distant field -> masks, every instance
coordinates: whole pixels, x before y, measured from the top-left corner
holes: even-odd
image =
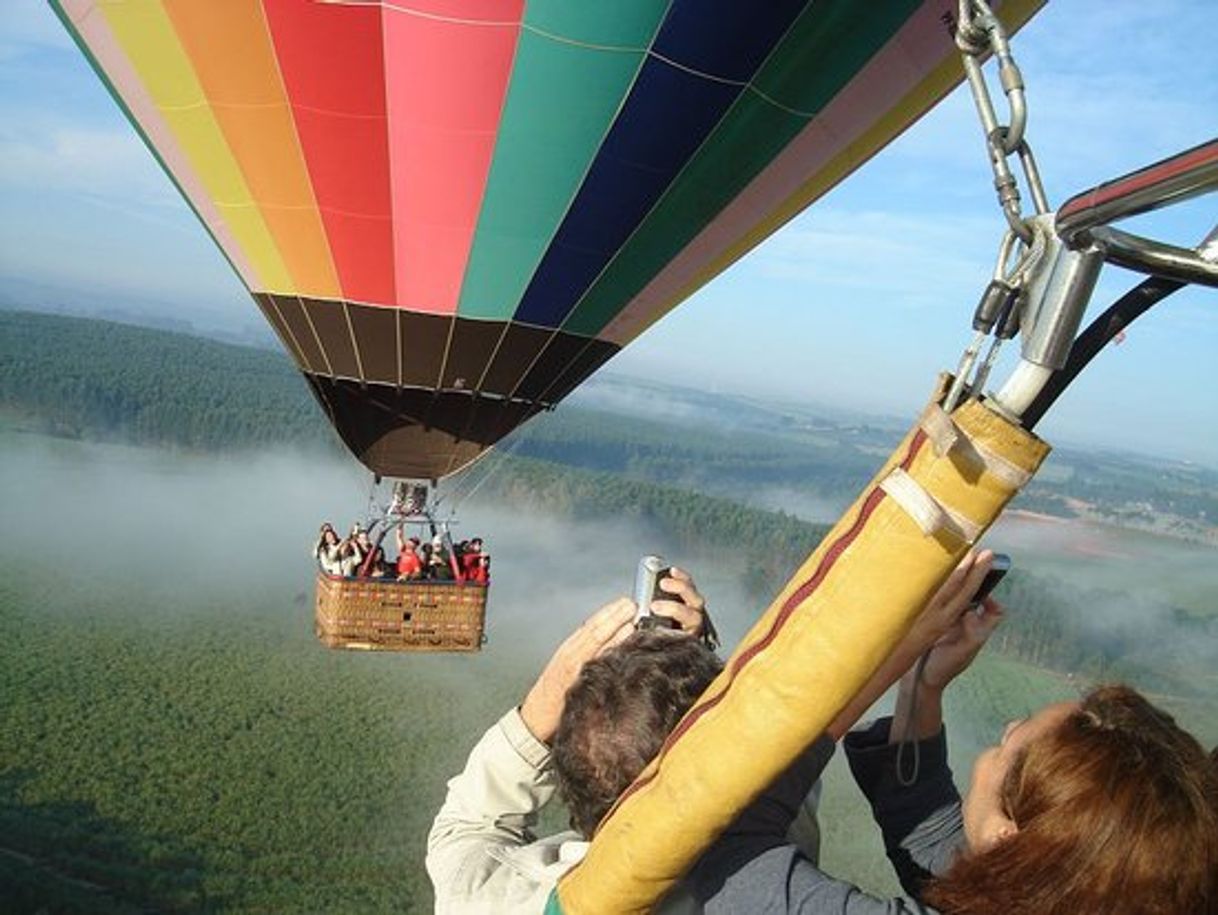
[[[1036,520],[1026,516],[1010,515],[1001,518],[986,538],[995,548],[1010,551],[1019,565],[1078,585],[1151,595],[1164,603],[1204,616],[1218,616],[1218,550],[1211,546],[1104,524],[1074,520]]]

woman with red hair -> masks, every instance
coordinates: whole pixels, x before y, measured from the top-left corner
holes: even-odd
[[[1207,915],[1218,911],[1218,769],[1196,740],[1177,726],[1173,719],[1128,686],[1107,686],[1092,691],[1079,702],[1058,703],[1008,727],[1000,744],[979,755],[962,811],[967,848],[941,876],[930,881],[922,897],[947,913],[1015,912],[1124,913],[1147,915]]]
[[[1007,726],[999,743],[978,755],[966,797],[961,801],[948,767],[940,703],[944,687],[966,668],[994,627],[968,613],[901,683],[895,715],[847,735],[843,742],[857,783],[869,799],[889,856],[910,898],[881,899],[824,874],[783,837],[819,767],[808,753],[721,837],[695,867],[689,879],[707,914],[735,912],[827,912],[863,915],[936,912],[955,915],[1218,915],[1218,751],[1210,755],[1166,713],[1127,686],[1100,687],[1078,701],[1056,703]],[[988,600],[985,615],[1001,612]]]

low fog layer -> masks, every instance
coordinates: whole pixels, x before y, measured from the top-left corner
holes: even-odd
[[[6,562],[51,569],[107,585],[136,583],[142,594],[163,600],[168,613],[182,604],[174,597],[187,588],[201,598],[190,605],[237,613],[248,603],[282,608],[282,625],[300,631],[311,627],[314,566],[310,553],[321,520],[343,530],[365,515],[371,477],[351,459],[307,457],[285,451],[218,458],[7,434],[0,436],[0,533]],[[501,507],[482,494],[462,504],[454,537],[482,536],[493,557],[493,586],[487,626],[490,653],[538,664],[558,641],[596,607],[630,590],[638,556],[655,551],[695,573],[729,648],[736,643],[767,604],[771,594],[746,595],[741,583],[742,557],[728,554],[683,555],[647,526],[610,517],[576,523]],[[1197,618],[1215,615],[1209,604],[1218,589],[1218,567],[1209,548],[1097,525],[1014,519],[1003,519],[988,539],[989,546],[1012,553],[1018,567],[1067,588],[1082,628],[1099,644],[1129,645],[1140,665],[1157,671],[1218,665],[1218,642]]]
[[[286,625],[312,612],[314,564],[311,555],[320,522],[329,520],[341,533],[366,515],[371,478],[354,460],[303,457],[286,451],[230,457],[192,456],[137,448],[8,435],[0,437],[0,533],[6,562],[60,565],[66,573],[111,582],[134,579],[145,592],[170,594],[186,588],[210,595],[221,610],[240,609],[243,594],[281,592]],[[725,570],[721,558],[679,555],[652,530],[613,518],[575,523],[506,509],[477,494],[460,507],[453,538],[483,537],[493,558],[493,588],[487,623],[488,651],[513,646],[539,658],[595,608],[631,590],[638,556],[655,551],[695,572],[726,639],[737,639],[762,608],[745,596],[738,582],[738,566]]]
[[[63,613],[125,613],[114,585],[138,588],[140,613],[155,605],[165,614],[274,614],[240,638],[296,640],[284,656],[323,685],[359,697],[363,673],[394,714],[370,719],[412,747],[418,721],[408,713],[412,689],[424,684],[444,701],[425,704],[437,717],[412,782],[432,785],[431,794],[399,801],[416,840],[424,835],[443,786],[483,727],[518,699],[554,646],[595,607],[630,590],[638,555],[655,551],[695,572],[730,650],[768,601],[769,595],[748,597],[740,584],[740,556],[678,554],[653,530],[612,517],[575,523],[508,509],[478,495],[462,507],[455,537],[483,536],[494,559],[486,648],[478,657],[385,655],[300,650],[302,640],[311,640],[314,566],[310,553],[322,520],[343,530],[365,514],[370,478],[353,460],[308,458],[285,451],[230,457],[207,457],[0,433],[0,551],[10,567],[76,576],[111,596],[95,607],[83,601]],[[1081,541],[1068,524],[1044,530],[1006,523],[991,537],[1029,571],[1064,573],[1075,586],[1103,586],[1116,570],[1138,562],[1144,597],[1079,609],[1100,633],[1115,624],[1150,624],[1161,656],[1194,661],[1217,647],[1171,622],[1174,599],[1157,590],[1161,579],[1215,593],[1205,581],[1213,567],[1190,545],[1112,535],[1103,545],[1122,554],[1071,561],[1069,551]],[[963,785],[976,749],[996,740],[1003,722],[1075,689],[1066,678],[1024,668],[991,654],[980,661],[949,699],[954,769]],[[827,868],[879,891],[896,891],[864,806],[839,757],[829,769],[822,813]],[[1214,742],[1212,700],[1205,698],[1170,705],[1183,722]],[[325,715],[276,722],[263,752],[269,757],[280,751],[274,740],[295,739],[310,727],[337,728]],[[281,700],[264,679],[249,676],[252,706],[274,709]],[[404,878],[425,886],[420,851],[401,865]],[[346,747],[332,752],[338,764],[365,757]],[[350,703],[332,712],[346,719],[366,712]],[[183,793],[179,803],[202,806],[208,801]],[[364,736],[374,742],[386,736],[372,728]],[[222,639],[208,650],[229,650]],[[22,607],[31,616],[44,608]],[[224,722],[224,708],[211,717]]]

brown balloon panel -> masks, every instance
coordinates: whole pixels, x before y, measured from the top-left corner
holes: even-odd
[[[395,308],[342,301],[258,293],[255,300],[302,372],[346,445],[370,469],[385,476],[431,479],[456,472],[535,414],[553,406],[619,351],[618,345],[560,331],[507,322],[411,312]]]
[[[305,373],[305,378],[346,446],[367,468],[383,476],[414,479],[438,479],[460,470],[532,417],[550,407],[555,401],[511,399],[469,392],[413,388],[359,382]],[[579,381],[595,370],[600,363],[589,359]],[[574,387],[573,374],[563,379],[564,387]],[[604,356],[604,348],[596,348],[597,355]]]
[[[354,455],[374,472],[390,477],[436,480],[465,466],[540,408],[515,402],[477,398],[466,392],[442,392],[368,384],[305,374],[311,388],[327,412],[339,436]]]

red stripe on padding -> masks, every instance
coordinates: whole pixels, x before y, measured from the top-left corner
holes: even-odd
[[[294,0],[264,0],[264,9],[311,180],[333,256],[344,299],[380,304],[396,303],[394,277],[389,164],[381,12],[377,5],[304,3]]]
[[[877,487],[868,494],[852,526],[829,546],[811,577],[804,582],[788,597],[775,617],[767,634],[733,660],[727,671],[728,685],[712,698],[693,707],[670,734],[657,755],[659,762],[649,775],[631,784],[618,799],[602,822],[607,821],[627,798],[651,782],[658,774],[664,757],[671,746],[705,714],[720,703],[730,690],[741,670],[758,654],[771,644],[796,609],[813,594],[827,576],[843,552],[861,533],[868,519],[885,497],[885,493]],[[899,466],[907,471],[927,437],[920,428],[912,438],[906,453]]]

